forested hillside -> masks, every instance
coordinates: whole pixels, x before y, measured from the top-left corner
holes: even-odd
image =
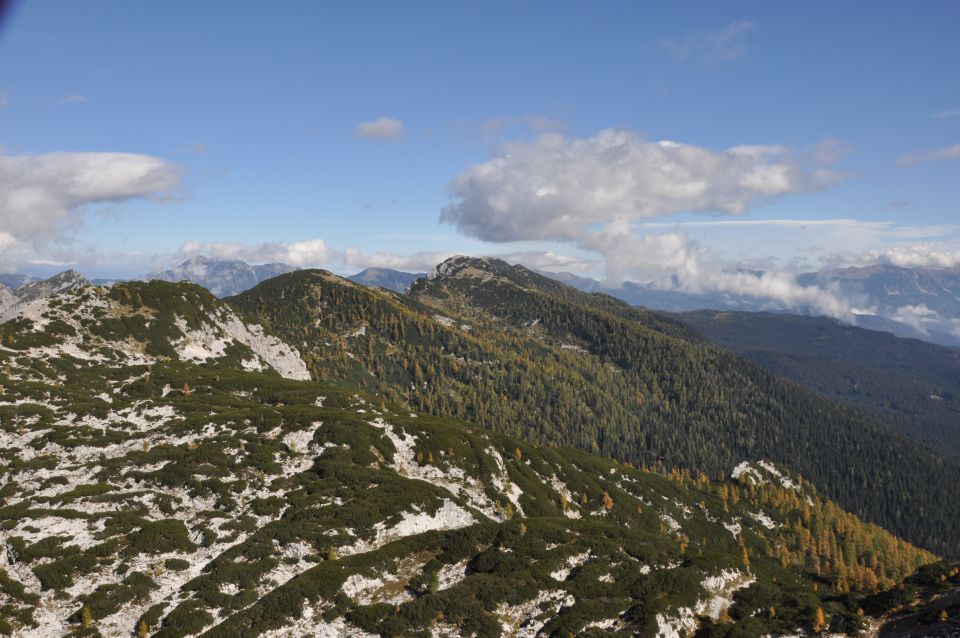
[[[960,554],[955,528],[960,520],[960,469],[956,464],[898,436],[882,424],[822,398],[711,345],[685,325],[666,316],[632,308],[610,297],[582,293],[529,271],[492,260],[456,259],[444,263],[434,279],[417,281],[406,296],[364,288],[323,271],[302,271],[268,281],[228,301],[263,322],[300,349],[315,378],[371,391],[418,410],[461,418],[492,430],[543,443],[568,445],[646,467],[670,466],[719,476],[745,458],[769,457],[809,477],[846,508],[928,548],[950,555]]]
[[[739,464],[718,481],[680,471],[646,471],[576,450],[539,446],[450,420],[415,413],[377,397],[302,379],[300,355],[193,285],[157,283],[81,289],[35,302],[19,320],[0,326],[0,593],[0,635],[27,637],[231,637],[322,635],[377,636],[430,635],[490,637],[522,634],[609,636],[784,634],[797,631],[855,633],[864,626],[866,597],[896,585],[936,557],[841,509],[806,481],[764,460]]]
[[[905,435],[944,453],[960,458],[960,351],[913,339],[899,338],[887,333],[849,326],[827,318],[760,313],[702,311],[681,314],[676,316],[717,344],[773,372],[842,402],[873,414]]]

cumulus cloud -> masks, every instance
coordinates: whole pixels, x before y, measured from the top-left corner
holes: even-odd
[[[105,203],[114,203],[141,198],[156,198],[170,195],[179,185],[181,173],[177,167],[157,157],[124,153],[79,153],[57,152],[43,155],[0,155],[0,232],[23,244],[33,244],[62,239],[69,230],[81,221],[84,212],[89,206]]]
[[[741,214],[752,205],[780,195],[818,189],[835,182],[839,176],[822,168],[808,171],[789,149],[779,146],[741,146],[719,152],[697,146],[668,141],[649,142],[628,131],[607,130],[589,138],[569,140],[558,134],[546,134],[531,142],[506,144],[490,160],[471,168],[452,180],[452,202],[442,210],[441,221],[452,224],[467,234],[488,241],[578,239],[586,236],[588,227],[621,219],[632,220],[657,217],[685,211]]]
[[[323,264],[338,260],[341,254],[329,248],[323,239],[316,238],[297,242],[265,242],[253,244],[187,241],[180,248],[177,258],[183,258],[201,255],[215,259],[240,260],[255,263],[283,263],[298,267],[309,267]]]
[[[951,146],[931,151],[921,152],[905,155],[899,158],[897,164],[901,168],[914,165],[925,162],[952,159],[960,157],[960,144],[956,144]]]
[[[569,140],[560,135],[544,135],[531,142],[505,145],[490,160],[469,169],[451,181],[452,202],[442,210],[440,220],[484,241],[559,240],[603,256],[608,284],[617,285],[628,279],[691,292],[720,292],[772,300],[784,306],[805,308],[830,316],[849,319],[852,309],[836,292],[816,286],[801,286],[790,272],[750,272],[731,267],[677,226],[670,232],[650,232],[650,220],[684,212],[741,215],[752,206],[778,196],[825,188],[841,178],[828,168],[846,153],[843,144],[830,139],[808,154],[778,145],[747,145],[720,151],[669,141],[649,142],[627,131],[606,130],[591,138]],[[792,225],[795,220],[774,220],[781,225]],[[820,162],[809,165],[803,155]]]
[[[960,267],[960,248],[952,248],[941,243],[932,242],[907,245],[890,246],[866,251],[860,254],[836,256],[832,259],[835,266],[863,266],[877,264],[884,264],[907,268],[932,268],[947,269]]]
[[[681,62],[694,61],[709,65],[733,60],[741,57],[746,53],[745,36],[756,29],[752,21],[735,21],[715,31],[697,33],[678,40],[669,40],[661,43],[661,48],[666,51]]]
[[[757,272],[733,269],[715,259],[707,248],[691,240],[683,232],[634,234],[625,227],[615,227],[593,234],[583,245],[606,256],[607,284],[619,285],[625,280],[636,280],[651,283],[660,288],[675,289],[690,293],[717,292],[772,301],[784,307],[809,309],[817,313],[849,321],[853,310],[848,302],[836,291],[817,286],[803,286],[797,282],[794,274],[784,271]]]
[[[366,139],[376,141],[395,141],[401,139],[405,131],[405,125],[403,121],[393,118],[384,116],[375,120],[362,122],[355,127],[354,131],[356,136]]]

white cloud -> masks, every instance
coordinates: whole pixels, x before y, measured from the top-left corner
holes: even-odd
[[[381,117],[375,120],[363,122],[356,126],[354,130],[356,136],[366,139],[377,141],[394,141],[398,140],[403,136],[405,129],[405,124],[401,120],[389,117]]]
[[[505,144],[491,160],[475,166],[456,177],[451,184],[453,202],[444,208],[440,220],[454,225],[467,234],[488,241],[579,239],[588,234],[589,227],[619,220],[648,219],[685,211],[741,214],[752,205],[780,195],[818,189],[839,180],[839,176],[825,169],[807,170],[789,149],[778,146],[742,146],[719,152],[701,147],[668,141],[648,142],[627,131],[606,130],[590,138],[568,140],[559,134],[546,134],[531,142]]]
[[[157,157],[124,153],[77,153],[58,152],[42,155],[0,155],[0,232],[25,245],[64,239],[66,233],[80,222],[85,211],[92,205],[168,195],[179,186],[181,173],[177,167]]]
[[[944,320],[935,312],[923,304],[917,305],[908,305],[897,308],[894,314],[890,318],[896,321],[910,326],[922,334],[928,334],[928,326],[931,324],[938,325]]]
[[[884,247],[866,251],[860,254],[835,256],[833,260],[836,266],[863,266],[877,264],[884,264],[907,268],[924,268],[947,269],[960,267],[960,248],[952,248],[938,242]]]
[[[716,31],[697,33],[678,40],[663,41],[660,46],[679,61],[698,61],[703,64],[710,65],[732,60],[742,57],[746,51],[744,40],[746,35],[755,30],[755,23],[748,21],[735,21]]]
[[[329,248],[323,239],[316,238],[297,242],[266,242],[254,244],[187,241],[181,247],[178,254],[178,259],[200,255],[216,259],[233,259],[256,263],[276,262],[298,267],[311,267],[333,262],[340,258],[340,253]]]
[[[60,101],[61,103],[70,104],[75,104],[86,103],[90,102],[90,98],[86,96],[77,94],[70,94],[61,98]]]
[[[901,168],[918,164],[923,162],[943,160],[951,159],[960,157],[960,143],[944,148],[926,152],[921,152],[905,155],[899,158],[897,164]]]
[[[752,272],[733,269],[713,259],[708,249],[692,241],[681,232],[636,235],[624,228],[613,228],[594,234],[583,244],[606,256],[607,263],[607,284],[618,285],[625,280],[649,282],[660,288],[673,288],[693,293],[714,292],[771,300],[784,307],[812,309],[816,313],[850,321],[853,309],[837,292],[817,286],[801,286],[793,274],[785,271]]]
[[[457,253],[449,251],[424,251],[406,255],[387,252],[379,252],[368,255],[363,254],[359,248],[351,247],[343,252],[342,261],[344,265],[363,269],[368,268],[384,268],[410,272],[425,272],[430,270],[436,265]]]
[[[956,117],[960,116],[960,107],[955,109],[951,109],[938,112],[933,115],[934,118],[941,119]]]
[[[595,269],[601,261],[580,256],[563,254],[548,250],[524,250],[514,252],[497,254],[493,256],[513,264],[519,264],[531,269],[552,272],[572,271],[578,273],[588,272]]]
[[[648,232],[652,226],[665,227],[669,224],[648,224],[648,220],[683,212],[742,214],[754,205],[777,196],[822,188],[836,182],[840,177],[822,166],[838,161],[843,155],[843,145],[830,139],[809,154],[821,161],[809,167],[793,149],[775,145],[740,146],[721,152],[671,141],[647,142],[629,132],[609,130],[587,139],[568,140],[559,135],[544,135],[533,142],[507,144],[489,161],[471,168],[452,180],[452,202],[443,210],[440,220],[484,241],[559,240],[600,255],[605,262],[607,284],[618,285],[626,279],[692,292],[720,292],[771,300],[783,306],[805,308],[834,317],[850,319],[851,307],[833,291],[814,286],[800,286],[789,271],[749,272],[737,269],[688,235],[681,225],[674,225],[672,232]],[[771,224],[787,226],[811,223],[798,220],[712,220],[699,224]],[[825,220],[817,222],[843,230],[852,220]]]

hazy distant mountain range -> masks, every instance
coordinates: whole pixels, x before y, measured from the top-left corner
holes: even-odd
[[[906,268],[888,265],[826,270],[799,275],[798,282],[804,286],[817,285],[833,291],[851,302],[853,306],[871,311],[856,316],[856,325],[953,347],[960,347],[960,268],[946,269]],[[605,293],[634,305],[671,312],[686,312],[705,309],[755,312],[759,311],[806,315],[815,313],[783,306],[773,301],[720,292],[698,293],[660,289],[648,284],[626,282],[620,287],[610,287],[595,279],[564,272],[541,274],[583,291]],[[254,265],[238,260],[219,260],[196,256],[173,268],[144,275],[144,280],[189,281],[199,284],[221,298],[238,294],[270,278],[296,270],[293,266],[281,263]],[[346,278],[354,282],[402,293],[426,273],[413,273],[384,268],[369,268]],[[11,290],[36,282],[36,278],[20,274],[1,274],[0,281],[0,303],[6,303]],[[108,285],[115,282],[104,280],[92,280],[93,284]]]
[[[217,297],[224,297],[234,295],[250,288],[267,279],[295,270],[295,268],[286,264],[274,263],[259,265],[251,265],[239,260],[217,260],[198,255],[185,261],[175,268],[148,274],[143,278],[147,280],[160,280],[173,282],[190,281],[206,288]]]
[[[394,270],[382,268],[369,268],[346,278],[352,281],[365,285],[379,287],[396,292],[401,293],[405,291],[415,280],[426,276],[426,273],[410,273]]]
[[[902,337],[915,338],[960,348],[960,268],[944,269],[906,268],[888,265],[876,265],[868,267],[827,270],[799,275],[796,281],[804,286],[817,285],[847,299],[854,307],[868,309],[872,312],[856,315],[856,326],[890,332]],[[672,312],[685,312],[708,309],[756,312],[760,311],[790,314],[814,314],[801,310],[787,308],[773,301],[723,293],[690,293],[679,290],[663,290],[644,283],[626,282],[619,288],[605,286],[599,281],[565,272],[543,274],[586,292],[602,292],[639,306]]]
[[[28,275],[16,273],[0,273],[0,286],[10,289],[14,289],[37,280],[37,278]]]

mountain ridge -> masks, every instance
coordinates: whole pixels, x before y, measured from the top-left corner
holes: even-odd
[[[228,307],[194,284],[134,281],[107,289],[85,286],[33,302],[44,309],[0,326],[4,345],[0,350],[0,556],[0,631],[24,637],[82,636],[284,636],[308,631],[357,636],[412,634],[498,636],[517,632],[598,636],[726,632],[732,625],[752,634],[785,634],[799,627],[854,633],[864,625],[858,606],[865,596],[895,585],[934,557],[843,511],[803,480],[766,461],[742,462],[721,480],[637,469],[576,450],[536,446],[458,422],[413,413],[372,396],[244,365],[253,349],[237,340],[221,347],[192,335],[223,322]]]
[[[34,281],[24,284],[12,290],[6,287],[0,288],[0,323],[16,316],[33,303],[44,298],[51,297],[72,289],[90,285],[89,281],[84,278],[78,271],[68,270],[62,272],[47,279]]]
[[[946,552],[956,513],[951,512],[955,486],[946,476],[959,472],[956,464],[891,432],[877,421],[823,399],[713,346],[691,328],[665,315],[635,308],[607,296],[579,292],[531,271],[488,260],[451,262],[431,279],[419,279],[406,295],[358,286],[326,271],[302,271],[278,277],[227,301],[298,346],[315,378],[383,395],[392,402],[421,411],[483,423],[492,430],[545,443],[574,446],[642,465],[666,464],[717,473],[740,458],[767,457],[796,466],[831,495],[874,522],[884,522],[910,537]],[[923,520],[897,517],[889,504],[924,510]],[[561,294],[538,292],[534,286],[542,285]],[[876,463],[886,468],[881,478],[875,475]],[[921,494],[924,490],[941,491],[937,496]]]

